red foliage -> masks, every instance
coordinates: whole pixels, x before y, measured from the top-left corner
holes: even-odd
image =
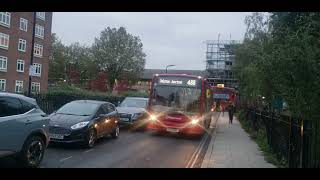
[[[107,77],[106,73],[100,72],[99,72],[94,80],[90,80],[89,83],[89,90],[96,91],[104,92],[107,91]]]

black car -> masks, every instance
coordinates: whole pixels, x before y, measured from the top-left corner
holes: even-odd
[[[123,125],[130,125],[134,127],[132,128],[139,129],[143,129],[146,125],[144,120],[147,116],[146,108],[148,103],[148,98],[132,97],[126,97],[119,105],[117,108],[118,111],[120,116],[120,124]]]
[[[54,113],[50,115],[50,119],[51,119],[49,128],[50,142],[75,143],[81,143],[90,148],[94,146],[96,139],[109,135],[116,139],[119,135],[119,128],[118,124],[119,116],[115,106],[111,103],[101,101],[83,100],[78,100],[66,104]]]

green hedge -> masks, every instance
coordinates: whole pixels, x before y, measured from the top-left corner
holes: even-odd
[[[111,93],[105,92],[107,93],[89,91],[81,89],[76,87],[70,86],[60,86],[58,87],[50,88],[47,94],[41,94],[33,96],[37,101],[42,110],[49,114],[58,109],[65,104],[72,101],[77,100],[93,100],[106,101],[112,103],[116,105],[119,101],[121,102],[124,98],[128,96],[141,97],[147,97],[147,93],[132,92],[128,92],[124,93],[121,95],[112,95]]]

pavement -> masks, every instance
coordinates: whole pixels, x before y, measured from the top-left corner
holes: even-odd
[[[262,153],[257,145],[242,128],[239,122],[235,117],[233,120],[233,124],[229,124],[229,119],[226,111],[222,117],[222,112],[215,125],[215,129],[214,131],[206,153],[202,162],[201,168],[275,168],[275,166],[265,161],[264,157]]]

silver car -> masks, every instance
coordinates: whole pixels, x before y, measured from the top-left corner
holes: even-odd
[[[0,93],[0,157],[6,157],[4,156],[14,155],[21,164],[27,167],[37,167],[41,162],[43,158],[45,150],[49,142],[48,131],[49,119],[47,115],[41,110],[37,104],[35,99],[29,98],[22,95],[7,93]]]

